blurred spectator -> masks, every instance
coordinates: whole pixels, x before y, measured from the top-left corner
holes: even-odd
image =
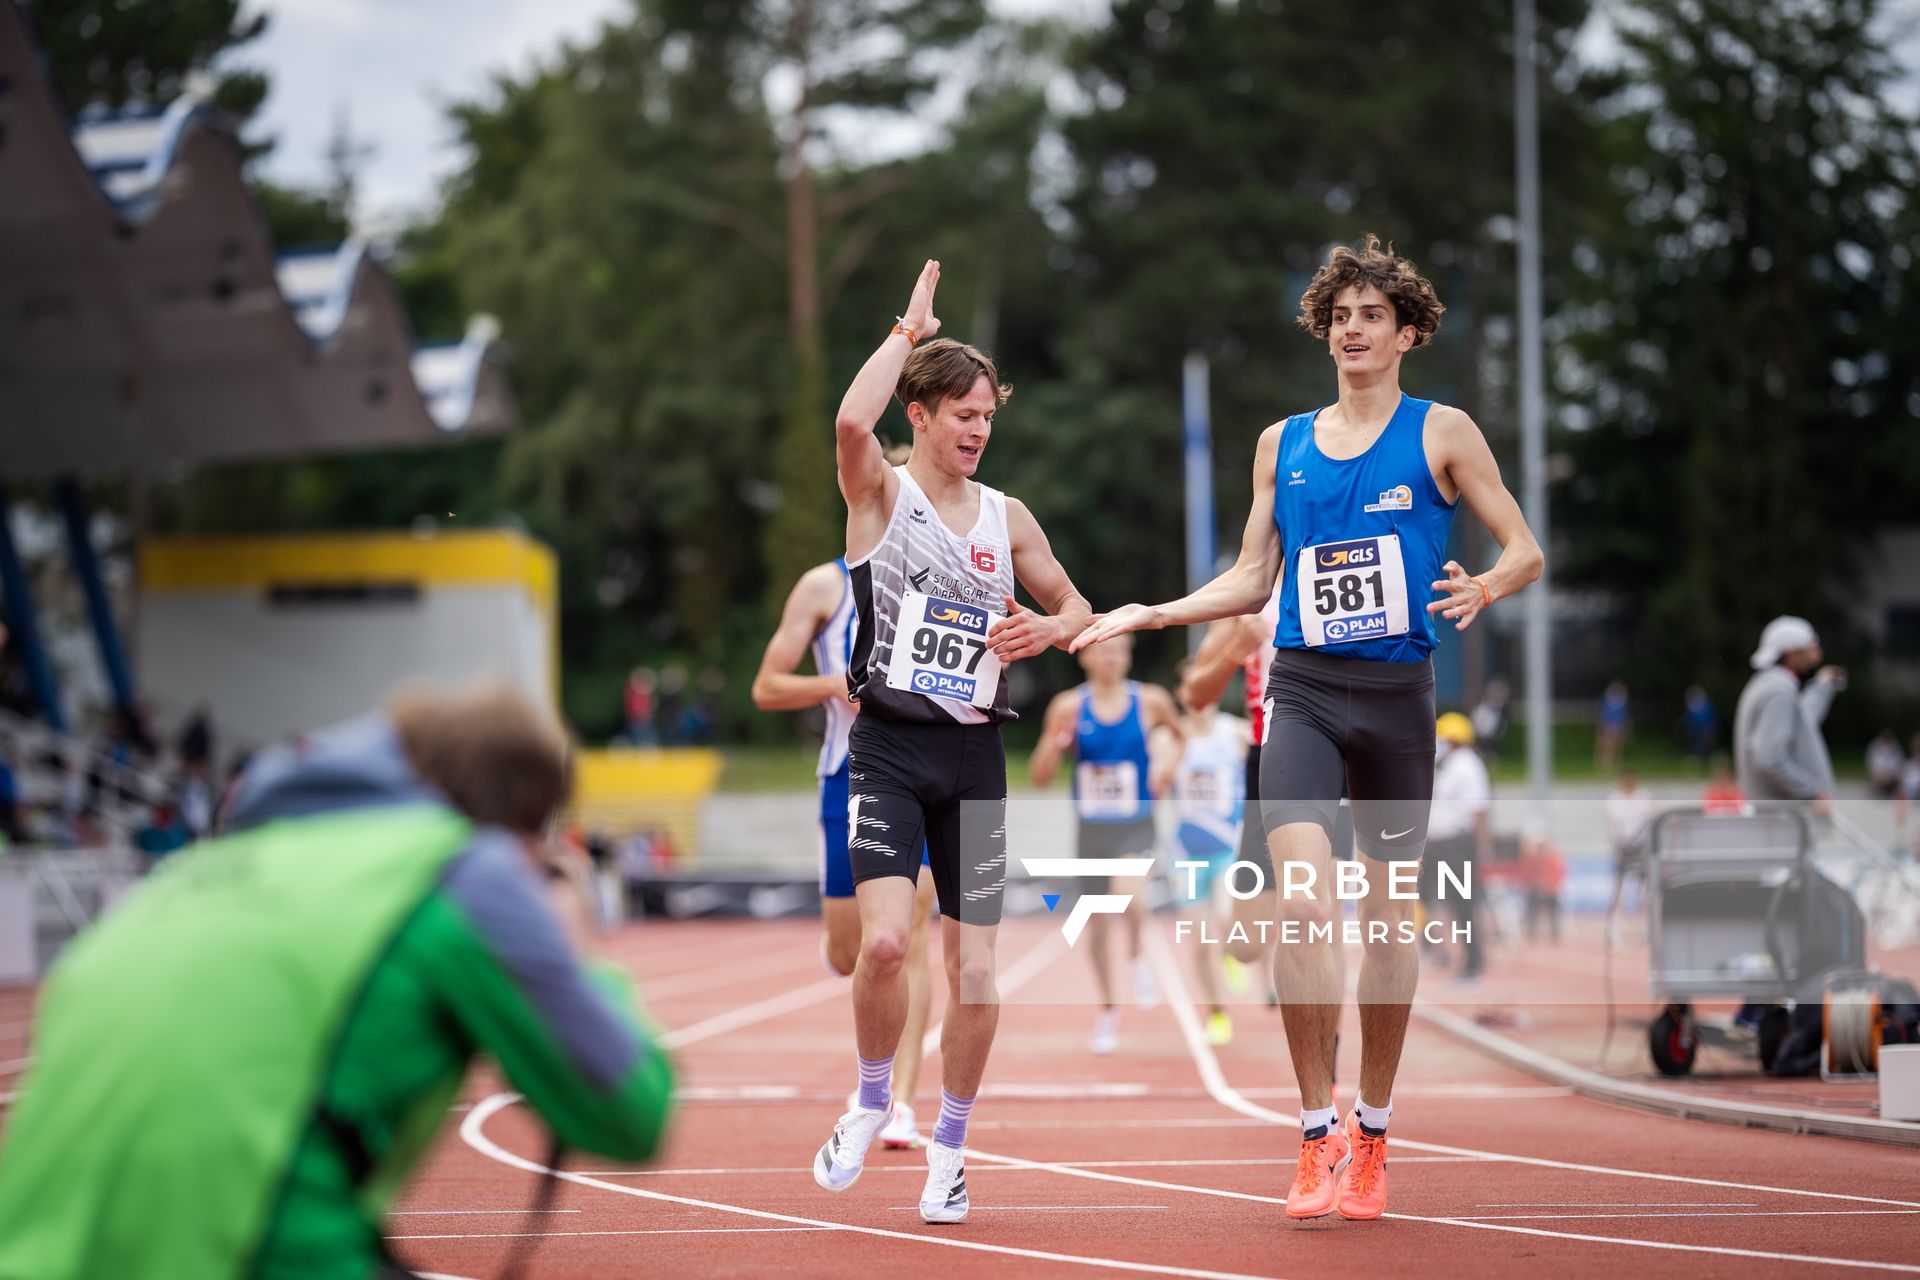
[[[1649,793],[1639,785],[1637,776],[1631,768],[1623,768],[1604,802],[1605,822],[1615,861],[1614,889],[1609,914],[1619,907],[1628,876],[1644,877],[1647,837],[1652,818],[1652,802]]]
[[[210,771],[215,752],[215,743],[209,707],[202,703],[195,706],[178,739],[176,750],[180,763],[184,766],[201,765],[203,773]]]
[[[1735,764],[1740,788],[1749,801],[1812,801],[1819,813],[1830,807],[1834,781],[1831,762],[1820,728],[1837,692],[1845,687],[1845,669],[1821,665],[1823,654],[1815,629],[1801,617],[1781,616],[1768,623],[1750,663],[1755,671],[1742,693],[1736,711],[1734,740]]]
[[[1595,745],[1595,761],[1601,768],[1610,770],[1617,764],[1629,734],[1631,723],[1628,688],[1621,680],[1613,680],[1605,688],[1597,710]]]
[[[1896,807],[1895,815],[1897,826],[1904,828],[1915,802],[1920,801],[1920,732],[1913,736],[1906,762],[1902,768],[1895,801]],[[1916,852],[1920,854],[1920,832],[1916,832]]]
[[[1701,805],[1704,812],[1711,815],[1738,816],[1746,811],[1746,798],[1738,784],[1731,766],[1726,756],[1722,754],[1713,758],[1711,781],[1701,796]]]
[[[718,739],[723,715],[723,699],[726,683],[726,672],[716,665],[703,668],[698,681],[698,697],[688,715],[684,737],[687,742],[696,745],[711,745]]]
[[[558,857],[542,835],[565,802],[572,768],[560,728],[515,692],[403,696],[385,711],[262,753],[244,778],[229,815],[239,837],[200,846],[99,919],[41,994],[31,1073],[8,1114],[0,1163],[0,1275],[14,1277],[410,1276],[387,1256],[381,1220],[434,1139],[473,1059],[485,1052],[561,1144],[627,1161],[655,1150],[672,1100],[672,1071],[656,1034],[636,1012],[627,974],[585,962],[589,902],[581,860]]]
[[[668,746],[685,745],[686,696],[688,677],[684,667],[676,663],[668,666],[661,671],[657,709],[657,720],[661,741]]]
[[[657,676],[650,667],[640,666],[632,670],[624,689],[623,704],[625,724],[624,739],[631,745],[641,747],[659,746],[660,738],[656,722],[657,705],[656,700]]]
[[[1902,775],[1907,759],[1892,728],[1885,728],[1868,743],[1865,762],[1868,779],[1874,794],[1883,799],[1894,799],[1899,790]]]
[[[211,834],[216,798],[205,760],[184,767],[175,789],[181,819],[194,839]]]
[[[26,837],[21,819],[17,780],[9,754],[0,751],[0,844],[19,844],[25,842]]]
[[[1479,750],[1490,759],[1497,755],[1510,727],[1510,686],[1504,678],[1496,677],[1488,681],[1483,692],[1470,717]]]
[[[1702,762],[1707,761],[1717,748],[1719,727],[1718,713],[1710,697],[1702,686],[1696,683],[1687,688],[1684,696],[1683,726],[1687,754]]]
[[[1561,849],[1535,827],[1522,832],[1519,853],[1523,882],[1526,888],[1524,934],[1529,942],[1543,936],[1556,943],[1562,938],[1561,897],[1567,873],[1565,857]]]
[[[191,843],[194,836],[172,804],[163,803],[155,806],[147,823],[136,831],[134,837],[135,848],[147,856],[149,868],[167,855],[173,853]]]
[[[1483,940],[1474,937],[1477,902],[1485,887],[1474,874],[1476,859],[1482,872],[1489,868],[1493,857],[1490,821],[1491,784],[1485,761],[1472,749],[1475,734],[1470,719],[1456,711],[1441,715],[1435,725],[1438,755],[1428,833],[1428,856],[1425,863],[1435,869],[1427,884],[1429,904],[1467,927],[1468,937],[1461,944],[1460,981],[1476,982],[1484,968]],[[1446,896],[1441,898],[1439,868],[1443,862],[1451,867],[1454,875],[1446,882]],[[1469,886],[1465,895],[1456,891],[1455,883]]]

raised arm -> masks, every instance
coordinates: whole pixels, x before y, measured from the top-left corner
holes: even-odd
[[[933,295],[941,273],[938,261],[928,259],[915,285],[906,312],[857,374],[843,398],[836,417],[836,454],[839,485],[851,511],[856,515],[863,509],[884,504],[891,475],[874,431],[895,392],[905,362],[915,343],[932,338],[939,330],[939,322],[932,312]]]
[[[1539,579],[1545,558],[1516,501],[1505,487],[1496,462],[1479,428],[1465,412],[1452,407],[1436,405],[1429,413],[1426,429],[1430,443],[1429,456],[1439,459],[1447,477],[1474,515],[1485,525],[1502,550],[1493,568],[1479,575],[1470,575],[1457,562],[1449,560],[1443,567],[1448,577],[1431,583],[1432,589],[1445,595],[1427,606],[1427,611],[1455,621],[1456,630],[1465,630],[1483,608]]]
[[[1270,595],[1280,567],[1281,544],[1273,517],[1275,469],[1282,424],[1275,424],[1262,432],[1253,467],[1253,495],[1239,556],[1232,567],[1206,585],[1181,599],[1157,606],[1130,604],[1098,618],[1071,643],[1071,652],[1127,632],[1201,623],[1260,611]]]
[[[1091,606],[1076,589],[1053,554],[1047,537],[1025,504],[1009,496],[1006,503],[1015,577],[1047,612],[1038,614],[1019,605],[1012,597],[1007,598],[1007,617],[989,632],[989,644],[1004,663],[1034,656],[1052,647],[1066,647],[1091,618]]]
[[[762,711],[796,711],[848,695],[845,674],[804,676],[796,672],[812,641],[839,605],[841,593],[848,588],[838,564],[826,563],[808,571],[796,582],[786,601],[778,627],[768,643],[750,692],[755,705]]]

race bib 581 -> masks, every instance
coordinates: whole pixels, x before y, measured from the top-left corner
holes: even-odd
[[[1297,601],[1305,645],[1312,647],[1407,635],[1410,628],[1408,596],[1399,539],[1395,534],[1301,547],[1296,564]]]

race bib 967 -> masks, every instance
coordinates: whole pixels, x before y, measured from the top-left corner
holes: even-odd
[[[1000,684],[1001,662],[987,647],[987,632],[1004,616],[984,608],[912,591],[903,595],[886,682],[893,689],[961,702],[984,709],[992,706]]]

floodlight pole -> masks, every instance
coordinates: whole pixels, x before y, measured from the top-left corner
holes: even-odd
[[[1537,43],[1534,0],[1515,0],[1514,103],[1518,221],[1518,250],[1521,462],[1523,512],[1543,550],[1549,543],[1549,514],[1546,482],[1544,369],[1542,329],[1541,230],[1537,104]],[[1533,818],[1547,829],[1552,770],[1551,605],[1550,568],[1546,566],[1525,598],[1525,667],[1529,789]]]

